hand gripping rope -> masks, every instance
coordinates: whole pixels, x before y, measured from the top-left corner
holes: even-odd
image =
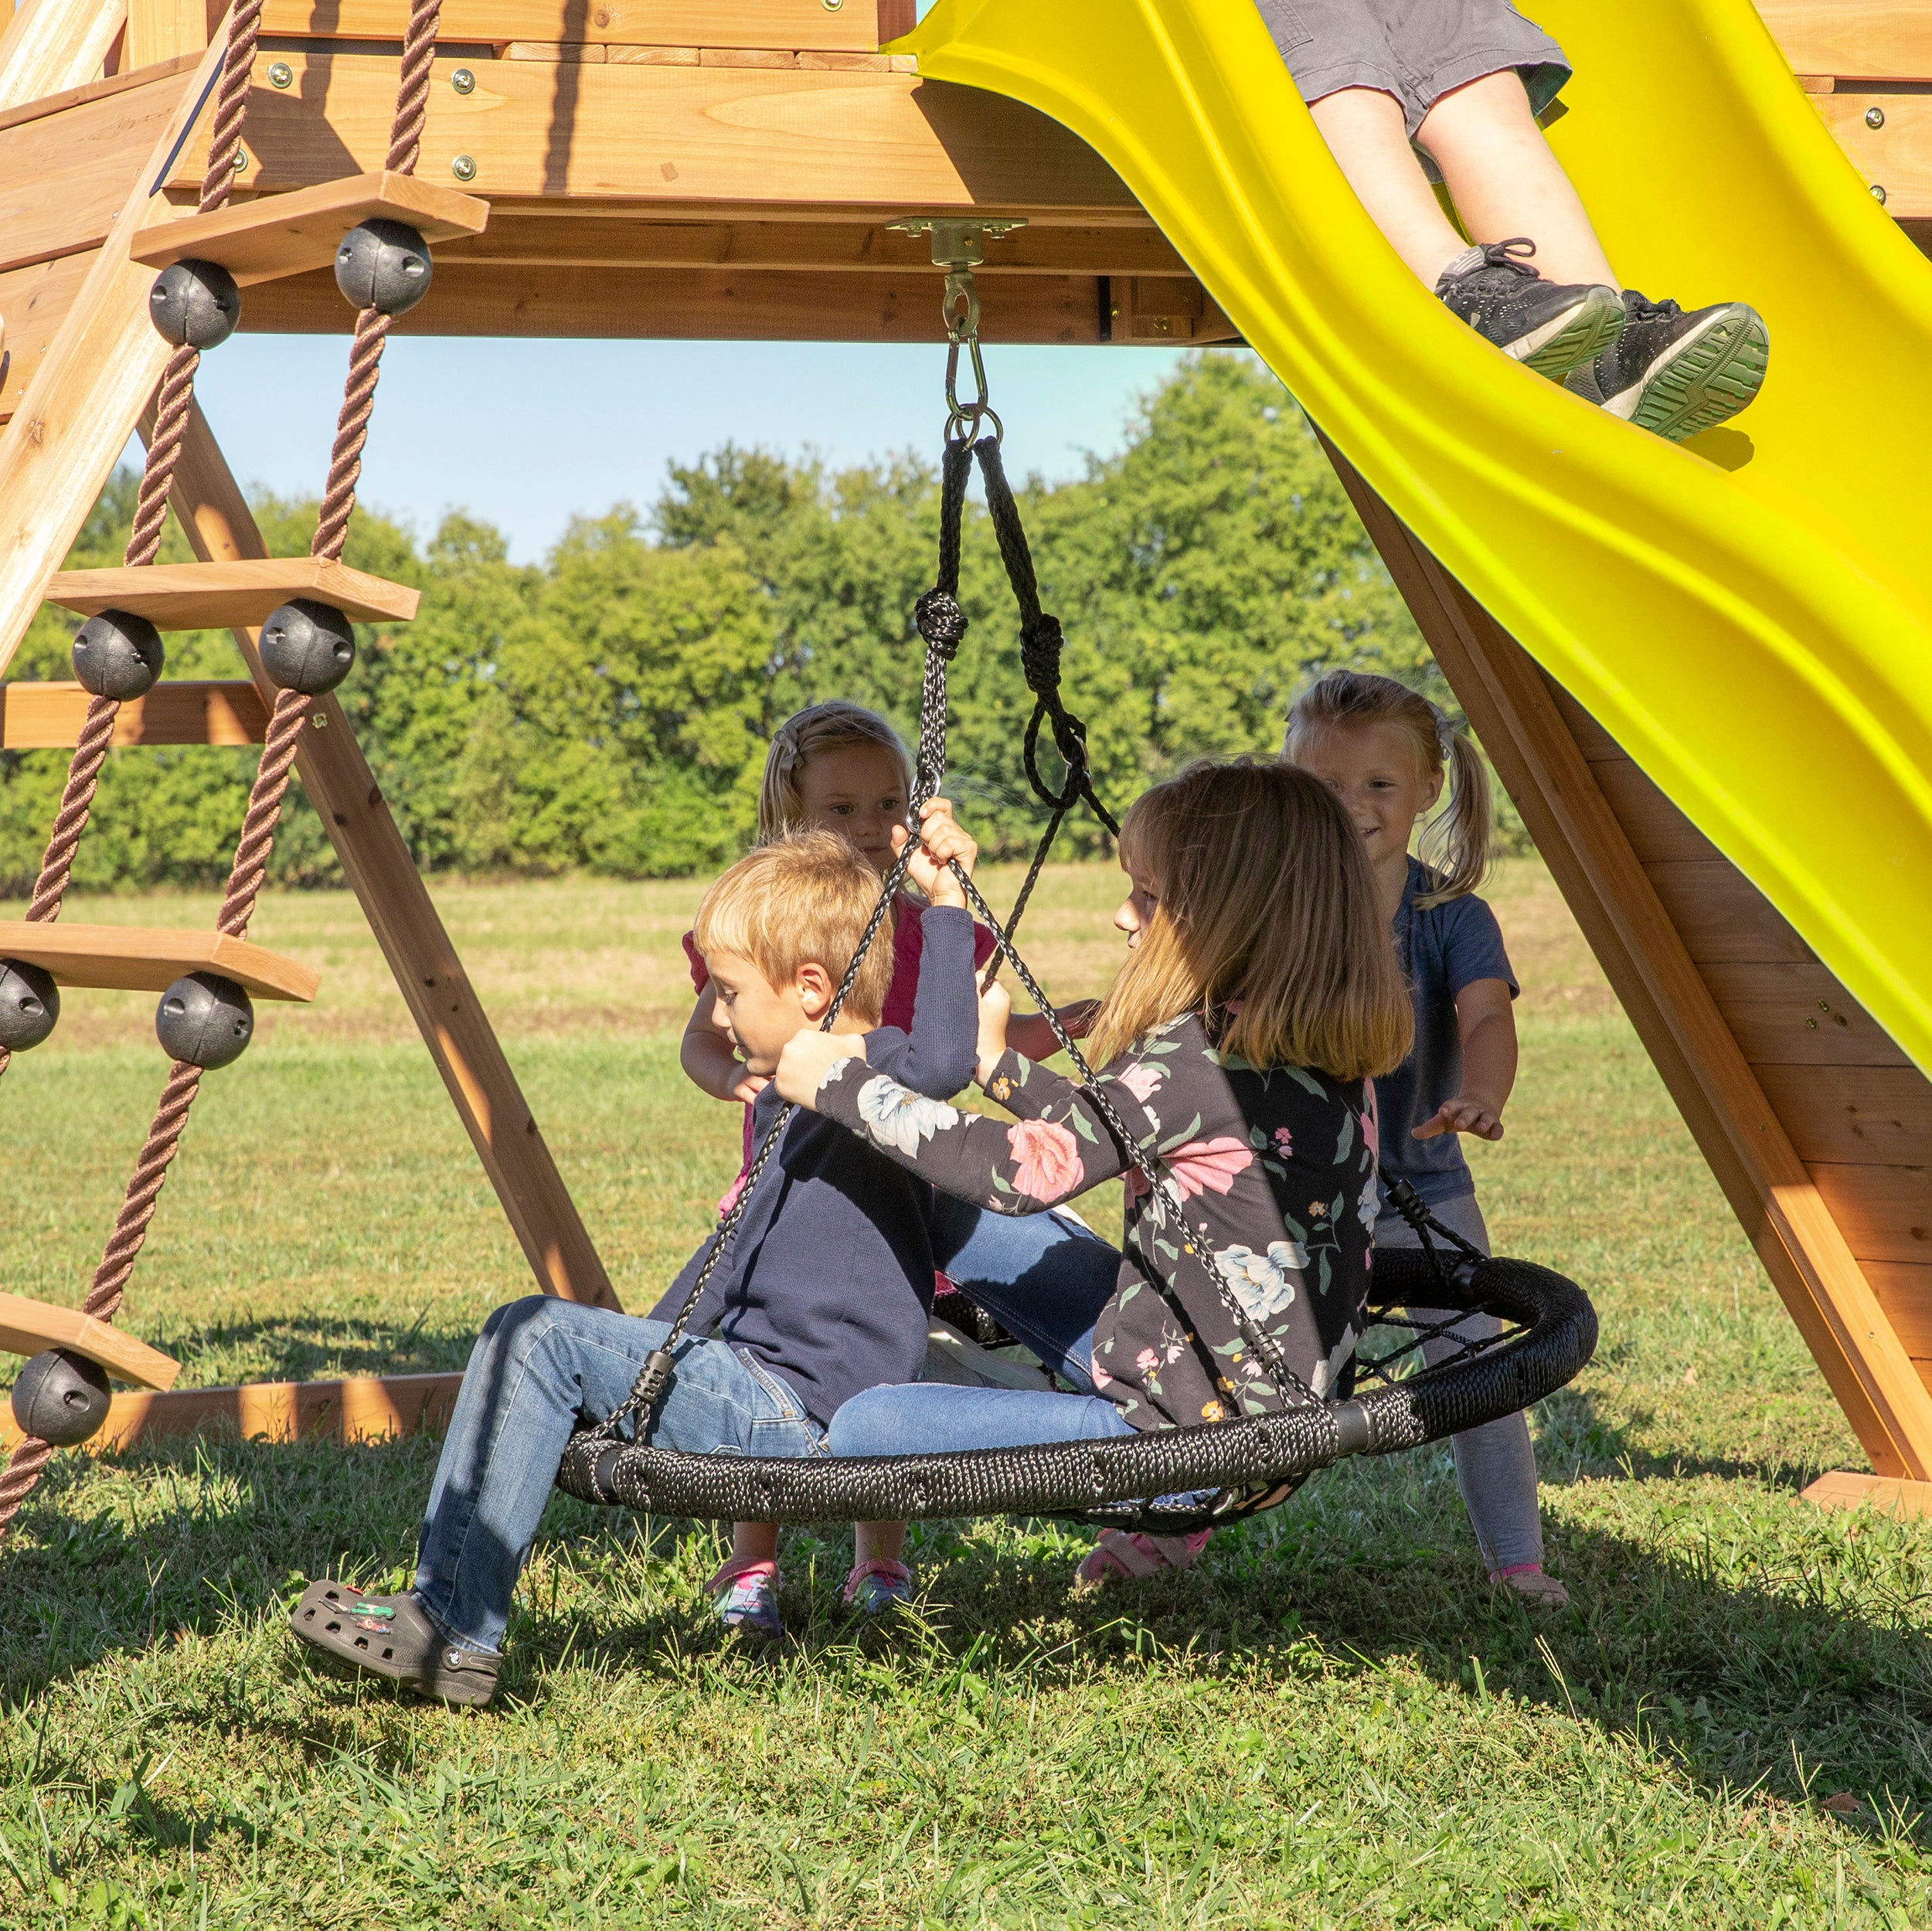
[[[111,1321],[120,1307],[197,1092],[204,1066],[175,1059],[118,1215],[82,1307],[89,1316]],[[216,923],[222,933],[244,937],[264,880],[301,733],[326,683],[299,691],[281,678]],[[389,313],[366,305],[359,311],[345,393],[311,554],[326,561],[339,559],[350,523]],[[150,566],[158,551],[166,506],[191,413],[199,348],[184,344],[170,355],[156,394],[157,411],[124,562]],[[56,919],[112,736],[119,701],[97,695],[90,703],[27,916],[31,921]],[[208,212],[228,202],[239,160],[264,0],[237,0],[229,21],[199,210]],[[403,44],[387,169],[413,173],[424,123],[441,0],[413,0]],[[53,1450],[46,1441],[30,1436],[17,1447],[0,1481],[0,1537],[36,1484]],[[232,317],[209,338],[219,342],[233,326]],[[9,1058],[0,1048],[0,1073]]]
[[[971,301],[960,307],[957,274],[948,277],[947,432],[942,456],[937,577],[913,610],[926,650],[916,771],[907,821],[917,833],[920,807],[937,794],[946,770],[947,673],[968,627],[957,599],[962,512],[970,460],[977,454],[1002,554],[1021,614],[1023,669],[1036,702],[1026,736],[1027,774],[1051,816],[1009,920],[1003,926],[959,863],[951,868],[998,947],[985,979],[1009,960],[1111,1133],[1145,1181],[1174,1211],[1181,1240],[1262,1365],[1278,1410],[1231,1423],[1162,1430],[1123,1440],[909,1457],[791,1460],[688,1454],[649,1447],[647,1437],[693,1316],[797,1108],[787,1103],[767,1134],[671,1324],[623,1404],[573,1437],[557,1479],[565,1491],[588,1501],[716,1518],[799,1521],[1003,1512],[1058,1513],[1172,1532],[1275,1506],[1311,1473],[1345,1453],[1406,1447],[1519,1409],[1571,1378],[1594,1348],[1595,1320],[1587,1299],[1568,1281],[1524,1263],[1488,1260],[1431,1219],[1419,1202],[1399,1202],[1422,1234],[1423,1253],[1379,1256],[1376,1267],[1377,1303],[1492,1311],[1511,1324],[1494,1341],[1468,1342],[1443,1322],[1386,1319],[1413,1337],[1389,1354],[1359,1360],[1359,1380],[1381,1384],[1362,1399],[1326,1404],[1292,1371],[1234,1297],[1187,1222],[1184,1198],[1154,1153],[1129,1131],[1013,943],[1012,935],[1061,823],[1082,801],[1112,833],[1119,827],[1094,793],[1083,726],[1060,698],[1059,621],[1043,609],[1023,527],[999,458],[1002,425],[991,408]],[[902,883],[913,852],[910,840],[885,876],[880,896],[820,1029],[830,1030]],[[1046,725],[1066,770],[1057,790],[1039,774],[1036,746]],[[1458,1342],[1455,1360],[1415,1375],[1415,1351],[1439,1337]],[[1189,1326],[1192,1323],[1148,1256],[1131,1248],[1128,1257]],[[955,393],[960,350],[968,348],[978,393],[963,405]],[[1430,1240],[1433,1229],[1461,1250],[1447,1270]]]

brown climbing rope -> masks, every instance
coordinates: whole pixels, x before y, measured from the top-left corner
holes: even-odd
[[[199,1086],[200,1068],[175,1061],[83,1309],[95,1318],[111,1321],[120,1307]],[[244,937],[271,855],[275,831],[314,698],[284,688],[277,695],[216,925],[224,935]],[[311,554],[329,561],[339,559],[347,535],[389,317],[368,308],[359,312],[327,485]],[[98,697],[91,703],[36,892],[29,918],[56,916],[111,736],[117,703]],[[150,564],[158,547],[161,522],[191,408],[196,352],[186,349],[171,357],[158,395],[157,422],[144,474],[141,504],[155,503],[151,518],[138,511],[128,563]],[[243,0],[233,14],[201,208],[223,206],[231,189],[264,0]],[[404,47],[387,168],[412,173],[420,150],[441,0],[413,0]],[[19,1443],[0,1479],[0,1538],[36,1485],[53,1449],[32,1436]]]

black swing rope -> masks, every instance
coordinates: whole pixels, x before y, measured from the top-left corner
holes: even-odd
[[[1094,790],[1083,726],[1060,696],[1061,626],[1043,607],[1026,533],[1000,457],[1000,424],[988,403],[976,338],[971,342],[979,396],[964,406],[954,397],[957,338],[947,371],[951,416],[942,457],[938,571],[913,613],[926,649],[909,840],[896,858],[820,1029],[832,1026],[907,873],[922,807],[937,794],[945,776],[948,669],[968,628],[957,595],[964,503],[971,462],[977,457],[1000,551],[1020,614],[1022,671],[1036,701],[1024,741],[1026,775],[1050,815],[1009,919],[1002,923],[957,862],[951,869],[997,945],[984,983],[1007,960],[1070,1060],[1088,1099],[1145,1181],[1175,1209],[1183,1249],[1195,1260],[1261,1365],[1281,1409],[1227,1423],[1164,1430],[1111,1440],[889,1457],[783,1459],[694,1454],[650,1447],[647,1437],[692,1318],[797,1107],[787,1103],[765,1135],[669,1328],[622,1405],[572,1438],[558,1485],[584,1500],[692,1518],[804,1521],[1003,1513],[1056,1514],[1168,1534],[1238,1518],[1282,1501],[1309,1474],[1346,1454],[1409,1447],[1524,1407],[1572,1378],[1594,1350],[1597,1322],[1586,1297],[1563,1277],[1521,1261],[1490,1260],[1442,1226],[1402,1182],[1389,1190],[1422,1245],[1376,1258],[1373,1300],[1386,1325],[1410,1329],[1413,1338],[1383,1356],[1358,1358],[1357,1378],[1382,1384],[1357,1400],[1325,1403],[1250,1319],[1194,1237],[1179,1188],[1121,1119],[1012,938],[1065,818],[1083,801],[1111,834],[1120,828]],[[1470,1341],[1454,1331],[1475,1307],[1514,1324],[1492,1340]],[[1127,1256],[1189,1327],[1192,1321],[1158,1268],[1133,1245]],[[1056,790],[1039,773],[1037,745],[1048,728],[1066,772]],[[1418,1372],[1413,1357],[1430,1340],[1455,1340],[1458,1357]],[[1386,1311],[1410,1304],[1455,1311],[1438,1321],[1406,1319]],[[1445,1269],[1431,1233],[1460,1250]]]

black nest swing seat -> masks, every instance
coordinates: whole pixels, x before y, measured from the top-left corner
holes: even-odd
[[[556,1484],[579,1500],[682,1518],[800,1523],[1015,1515],[1063,1518],[1169,1535],[1236,1520],[1280,1504],[1315,1473],[1352,1455],[1395,1453],[1440,1440],[1529,1406],[1568,1382],[1591,1358],[1598,1332],[1594,1309],[1576,1283],[1520,1259],[1485,1256],[1437,1222],[1402,1182],[1390,1194],[1422,1245],[1376,1252],[1367,1314],[1396,1344],[1357,1357],[1346,1397],[1324,1399],[1285,1365],[1198,1249],[1185,1243],[1264,1365],[1283,1404],[1277,1413],[1110,1439],[890,1457],[774,1458],[661,1450],[645,1439],[689,1317],[794,1110],[787,1107],[766,1137],[667,1337],[618,1410],[572,1437]],[[964,406],[953,399],[960,336],[954,335],[947,381],[953,412],[942,463],[939,568],[936,586],[918,600],[914,620],[927,645],[913,809],[937,794],[945,769],[947,667],[967,630],[957,597],[963,502],[973,457],[978,458],[991,518],[1020,611],[1022,669],[1036,702],[1023,746],[1028,779],[1051,815],[1011,913],[1003,926],[959,866],[954,866],[975,911],[999,943],[988,976],[1009,960],[1148,1185],[1164,1185],[1158,1161],[1132,1141],[1011,940],[1062,821],[1082,801],[1111,832],[1119,829],[1092,789],[1082,726],[1060,699],[1059,621],[1042,609],[1028,545],[1000,458],[999,433],[972,342],[980,396]],[[828,1028],[903,878],[911,843],[886,878],[879,903],[825,1024]],[[1042,777],[1037,756],[1042,727],[1049,727],[1065,774],[1057,790]],[[1471,1312],[1494,1316],[1498,1332],[1471,1340],[1462,1331]],[[1151,1287],[1168,1293],[1155,1269],[1129,1249]],[[1427,1365],[1424,1351],[1433,1341],[1447,1355]]]

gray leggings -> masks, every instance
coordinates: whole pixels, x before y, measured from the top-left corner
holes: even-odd
[[[1493,1572],[1542,1562],[1543,1550],[1536,1469],[1526,1416],[1519,1412],[1452,1437],[1459,1487],[1487,1568]],[[1472,1194],[1430,1206],[1435,1217],[1486,1254],[1491,1251],[1486,1226],[1475,1198]],[[1415,1232],[1392,1209],[1385,1209],[1374,1230],[1376,1246],[1415,1248],[1420,1245]],[[1458,1324],[1458,1331],[1472,1341],[1495,1335],[1499,1326],[1492,1316],[1472,1314]],[[1424,1344],[1424,1359],[1432,1366],[1453,1352],[1457,1342],[1447,1335]],[[1432,1321],[1450,1317],[1443,1311],[1411,1310],[1418,1319]]]

